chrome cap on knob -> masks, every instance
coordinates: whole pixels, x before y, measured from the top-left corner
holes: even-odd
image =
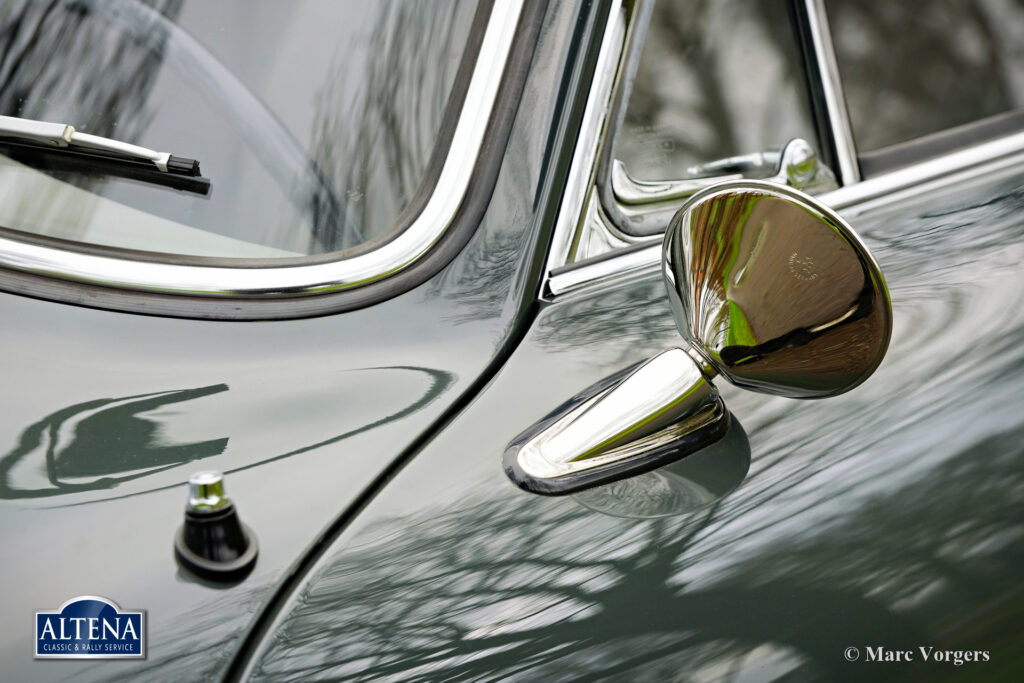
[[[218,509],[230,504],[230,500],[225,496],[224,477],[220,471],[199,471],[188,478],[189,494],[187,509],[193,511]]]

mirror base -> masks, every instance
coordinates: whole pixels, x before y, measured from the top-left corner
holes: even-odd
[[[637,474],[686,456],[720,439],[729,427],[728,414],[715,388],[702,373],[701,368],[688,351],[672,349],[605,379],[568,401],[520,435],[507,447],[504,458],[505,472],[519,487],[532,492],[553,495],[569,493]]]

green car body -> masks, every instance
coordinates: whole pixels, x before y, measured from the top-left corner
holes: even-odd
[[[519,490],[501,468],[502,451],[515,436],[578,392],[678,342],[661,275],[656,264],[552,298],[542,290],[556,218],[564,197],[609,7],[532,6],[529,57],[487,201],[463,247],[426,281],[365,307],[301,319],[243,322],[156,316],[92,307],[87,290],[78,305],[20,292],[0,294],[5,392],[0,431],[0,500],[5,680],[711,680],[1016,679],[1024,667],[1021,521],[1024,484],[1024,268],[1024,163],[1008,164],[946,188],[856,206],[846,212],[886,274],[895,325],[887,356],[874,375],[854,392],[824,401],[798,401],[721,387],[734,422],[728,435],[708,452],[593,492],[550,498]],[[171,542],[182,521],[187,476],[200,469],[221,469],[239,513],[259,538],[260,558],[245,580],[224,584],[198,578],[176,565]],[[32,614],[79,595],[99,595],[147,613],[146,660],[33,660]]]

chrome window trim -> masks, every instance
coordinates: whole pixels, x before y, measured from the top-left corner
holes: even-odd
[[[890,204],[924,192],[961,184],[986,175],[994,175],[1006,170],[1024,166],[1024,132],[1019,132],[878,176],[816,196],[824,204],[849,216]],[[661,237],[651,239],[647,246],[637,247],[618,255],[613,254],[559,269],[548,277],[545,290],[548,297],[557,297],[614,278],[640,273],[655,268],[660,264],[661,250]]]
[[[701,190],[721,182],[743,179],[742,174],[731,174],[692,178],[683,180],[649,181],[635,179],[631,177],[624,163],[617,159],[613,159],[610,174],[610,184],[614,196],[622,205],[644,205],[650,203],[685,198]]]
[[[282,266],[232,267],[131,260],[124,257],[72,251],[0,236],[0,267],[42,276],[120,289],[204,297],[276,298],[333,293],[377,282],[406,268],[424,256],[449,228],[466,195],[497,97],[525,0],[500,0],[493,4],[449,150],[432,192],[420,214],[404,232],[372,251],[328,262]]]
[[[850,185],[861,180],[855,145],[827,16],[823,0],[805,0],[805,8],[813,50],[813,56],[821,80],[820,82],[837,165],[837,170],[841,185]]]
[[[821,79],[811,84],[821,86],[818,90],[824,105],[824,121],[820,124],[828,129],[821,132],[822,145],[829,146],[834,155],[841,184],[851,184],[861,179],[860,170],[847,109],[823,0],[793,0],[802,5],[806,26],[805,33],[811,44],[806,56],[810,61],[810,78],[817,74]],[[670,179],[654,181],[638,180],[630,176],[626,167],[621,160],[609,158],[610,177],[607,181],[611,191],[609,198],[615,198],[617,210],[628,209],[634,205],[640,206],[685,198],[705,188],[725,181],[744,178],[742,174],[733,174],[675,180]],[[631,26],[631,40],[642,40],[646,26],[639,26],[634,33]],[[640,14],[642,10],[639,3],[632,21],[642,23],[646,21]],[[626,50],[634,50],[632,41]]]
[[[815,196],[829,207],[850,216],[931,190],[955,185],[1024,165],[1024,131],[989,140],[867,179],[860,179],[859,170],[852,177],[843,168],[843,159],[859,169],[830,35],[820,40],[821,31],[827,29],[823,0],[804,0],[816,34],[814,45],[823,80],[830,80],[834,98],[827,104],[843,181],[841,188]],[[541,289],[541,299],[547,301],[611,281],[645,274],[660,265],[662,234],[644,237],[628,235],[615,226],[602,209],[596,188],[591,183],[581,202],[564,203],[556,225],[552,248]],[[573,182],[595,178],[601,144],[607,144],[608,134],[601,119],[602,128],[594,130],[581,129],[580,141],[573,160]],[[611,106],[613,87],[604,85],[607,75],[594,78],[584,121],[593,121]],[[683,201],[675,198],[642,206],[616,205],[627,216],[663,217],[666,223]],[[624,60],[621,27],[606,33],[602,49]],[[589,166],[576,168],[582,161],[589,161]],[[588,250],[589,245],[598,245],[597,251]]]

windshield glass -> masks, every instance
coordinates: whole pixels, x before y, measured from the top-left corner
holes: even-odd
[[[476,14],[475,3],[453,1],[364,3],[309,0],[288,3],[247,0],[70,0],[50,2],[8,2],[0,17],[0,115],[67,124],[80,131],[198,160],[212,191],[203,196],[79,166],[65,168],[51,160],[37,164],[0,146],[0,227],[86,243],[186,255],[247,258],[294,257],[340,251],[386,237],[429,188],[446,152],[442,124],[459,112],[456,79]]]

